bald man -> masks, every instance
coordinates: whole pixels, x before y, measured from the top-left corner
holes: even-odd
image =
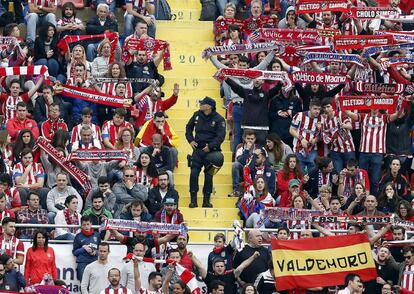
[[[242,251],[238,252],[235,257],[233,267],[236,268],[244,261],[257,252],[261,255],[253,261],[249,266],[244,269],[239,278],[246,283],[254,283],[256,279],[259,274],[268,270],[269,269],[268,264],[269,260],[271,260],[271,255],[268,249],[262,246],[263,239],[263,235],[261,231],[256,229],[249,231],[248,236],[248,244],[244,247]]]

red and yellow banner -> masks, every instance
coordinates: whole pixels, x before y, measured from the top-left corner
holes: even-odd
[[[356,234],[352,235],[322,237],[317,239],[281,240],[272,239],[272,257],[276,282],[276,287],[278,291],[290,289],[303,288],[324,287],[328,286],[343,285],[345,276],[349,273],[355,273],[359,275],[363,281],[371,280],[376,278],[377,274],[367,234]]]

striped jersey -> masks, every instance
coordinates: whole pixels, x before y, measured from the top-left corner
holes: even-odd
[[[371,116],[371,114],[365,114],[361,113],[359,116],[359,120],[361,123],[361,130],[362,128],[360,147],[360,152],[371,153],[386,153],[386,141],[387,124],[389,120],[389,116],[384,114],[380,114],[376,116]]]

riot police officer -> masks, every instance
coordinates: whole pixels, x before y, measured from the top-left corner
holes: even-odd
[[[225,138],[226,130],[224,118],[216,111],[216,101],[209,97],[205,97],[200,103],[200,110],[194,113],[186,126],[186,138],[192,147],[193,151],[192,155],[188,157],[191,170],[190,179],[190,188],[191,202],[189,206],[191,208],[197,207],[197,193],[199,189],[198,178],[203,166],[205,176],[203,190],[203,207],[211,207],[210,198],[212,192],[213,180],[213,176],[220,168],[223,164],[224,158],[220,147]]]

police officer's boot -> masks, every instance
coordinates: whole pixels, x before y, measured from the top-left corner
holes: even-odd
[[[213,206],[210,202],[210,194],[204,194],[202,207],[207,208],[212,208]]]
[[[197,193],[190,193],[191,201],[189,205],[189,208],[194,208],[198,207],[197,200]]]

